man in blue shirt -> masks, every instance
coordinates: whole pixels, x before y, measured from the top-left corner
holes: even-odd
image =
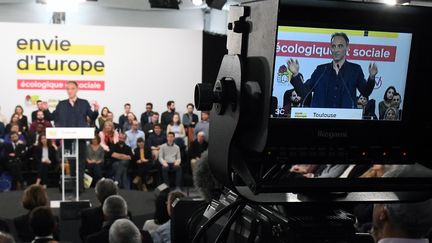
[[[298,95],[306,100],[308,96],[312,96],[311,107],[324,108],[348,108],[352,109],[356,108],[357,89],[362,96],[369,97],[373,90],[375,85],[375,77],[379,70],[374,62],[369,65],[369,76],[366,82],[363,72],[360,65],[349,62],[346,59],[349,43],[349,39],[345,33],[334,33],[331,37],[331,49],[333,61],[330,63],[319,65],[313,73],[310,79],[303,83],[303,78],[299,70],[299,65],[298,61],[291,58],[288,62],[288,67],[293,75],[291,82]]]
[[[78,86],[77,82],[73,81],[68,81],[66,85],[67,95],[68,93],[68,99],[60,101],[57,106],[55,111],[53,113],[54,121],[56,127],[88,127],[87,118],[88,117],[92,120],[97,119],[98,115],[99,106],[97,103],[93,105],[93,111],[88,101],[77,97],[78,90]],[[79,175],[80,191],[84,191],[83,184],[83,180],[85,161],[85,157],[86,145],[85,140],[79,140],[79,151],[82,151],[79,155]],[[73,140],[64,140],[65,147],[71,147]],[[75,171],[75,163],[71,163],[71,170],[73,176]]]
[[[145,135],[143,131],[139,130],[138,131],[139,125],[138,121],[134,120],[132,123],[131,129],[125,133],[127,137],[126,142],[126,143],[133,151],[137,146],[137,139],[139,138],[143,138],[145,141]]]

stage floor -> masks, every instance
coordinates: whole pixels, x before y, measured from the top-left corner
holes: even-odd
[[[137,226],[141,229],[146,219],[147,220],[153,218],[155,207],[155,196],[153,192],[145,192],[134,190],[120,190],[119,193],[127,202],[129,211],[132,213],[132,219]],[[21,206],[21,202],[23,191],[11,191],[9,192],[0,193],[0,218],[8,219],[12,219],[17,216],[25,214],[26,210]],[[93,207],[99,205],[93,188],[87,190],[80,195],[80,200],[90,200]],[[61,193],[58,188],[48,188],[47,190],[49,198],[52,201],[61,200]],[[53,208],[54,214],[59,215],[59,208]],[[73,230],[78,230],[78,226]]]

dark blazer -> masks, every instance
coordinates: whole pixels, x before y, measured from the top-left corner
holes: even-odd
[[[103,211],[102,210],[102,206],[97,207],[93,208],[88,208],[81,211],[81,225],[79,231],[81,239],[85,241],[86,237],[90,235],[100,231],[102,227],[104,219]]]
[[[291,83],[299,96],[303,99],[308,98],[313,94],[311,103],[311,107],[326,108],[356,108],[356,91],[358,90],[363,96],[368,97],[373,91],[375,84],[375,80],[371,79],[365,80],[364,74],[360,65],[345,61],[339,71],[338,75],[333,68],[333,63],[328,63],[317,66],[310,79],[303,83],[301,73],[291,79]]]
[[[33,152],[34,150],[34,158],[36,162],[38,165],[42,163],[42,156],[43,150],[41,147],[37,146],[35,146]],[[53,165],[57,164],[57,152],[53,146],[52,146],[48,148],[48,156],[51,161],[51,165]]]
[[[145,144],[144,151],[144,157],[147,159],[151,160],[152,156],[151,149],[146,145]],[[139,160],[140,160],[140,150],[138,146],[137,148],[135,148],[133,152],[134,152],[133,155],[132,160],[135,162]]]
[[[12,143],[8,143],[6,144],[5,145],[5,154],[8,160],[15,159],[15,158],[22,159],[23,159],[26,154],[26,146],[23,144],[17,144],[14,150]],[[10,157],[9,154],[11,153],[15,153],[17,155],[14,157]]]
[[[144,130],[144,125],[150,122],[149,121],[150,117],[153,115],[153,112],[145,112],[141,114],[140,123],[141,121],[142,130]]]
[[[63,100],[59,102],[53,114],[54,118],[55,126],[58,127],[88,127],[86,117],[88,116],[92,120],[97,119],[98,115],[98,111],[92,111],[91,107],[88,101],[83,99],[77,98],[77,99],[73,107],[68,100]]]
[[[81,225],[79,231],[80,236],[83,241],[88,237],[93,234],[98,233],[102,228],[104,220],[104,214],[103,216],[102,206],[97,207],[93,208],[88,208],[81,211]],[[128,213],[129,219],[132,219],[132,215],[128,210]]]
[[[208,142],[204,141],[203,144],[201,144],[195,139],[191,145],[189,151],[189,153],[190,159],[194,159],[198,157],[200,158],[202,153],[206,150],[207,150],[208,146]]]
[[[27,116],[23,115],[21,119],[19,120],[20,128],[21,126],[24,132],[28,132],[29,126],[29,124]]]
[[[88,236],[85,240],[85,243],[109,243],[109,230],[112,224],[108,224],[104,226],[103,226],[101,230]]]

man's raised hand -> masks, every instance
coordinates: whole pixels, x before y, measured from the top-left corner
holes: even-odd
[[[288,70],[294,75],[292,76],[296,76],[299,72],[299,63],[297,59],[290,58],[287,63],[288,67]]]
[[[378,72],[378,68],[376,64],[377,63],[370,63],[369,66],[369,78],[374,79],[375,79],[376,76]]]

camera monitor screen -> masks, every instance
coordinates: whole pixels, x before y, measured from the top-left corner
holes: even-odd
[[[386,32],[360,30],[312,28],[288,26],[279,26],[278,29],[274,72],[272,117],[276,118],[299,119],[327,119],[350,120],[380,120],[397,121],[402,119],[404,98],[410,53],[412,34],[408,33]]]

